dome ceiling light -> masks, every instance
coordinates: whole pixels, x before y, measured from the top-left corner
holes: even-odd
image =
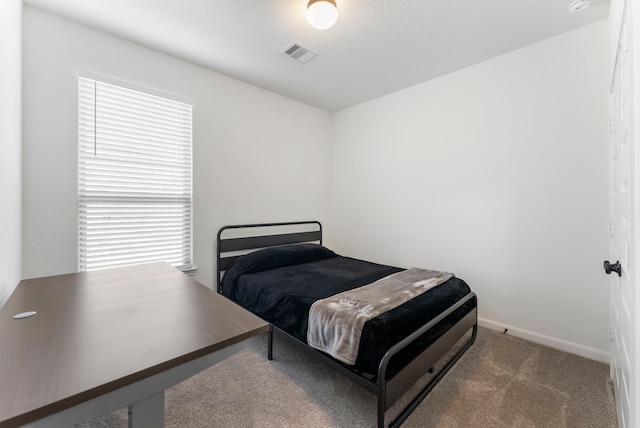
[[[329,28],[334,25],[337,20],[338,16],[337,6],[335,0],[309,0],[307,7],[306,17],[309,24],[316,29],[323,30]]]

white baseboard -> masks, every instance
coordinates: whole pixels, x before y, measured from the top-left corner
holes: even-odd
[[[536,343],[556,349],[608,364],[610,364],[610,354],[607,352],[548,336],[485,319],[479,318],[477,323],[481,326],[494,330],[502,332],[507,329],[509,334]]]

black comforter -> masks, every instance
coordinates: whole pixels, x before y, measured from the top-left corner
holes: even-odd
[[[310,308],[314,301],[370,283],[403,269],[337,255],[324,247],[312,244],[302,244],[261,250],[239,258],[224,275],[221,287],[222,293],[245,308],[306,344],[308,316]],[[379,362],[389,348],[438,315],[470,292],[468,285],[462,280],[455,277],[408,302],[371,320],[364,325],[357,359],[353,369],[365,373],[376,374]],[[388,367],[387,378],[391,377],[477,305],[475,297],[441,322],[393,359]]]

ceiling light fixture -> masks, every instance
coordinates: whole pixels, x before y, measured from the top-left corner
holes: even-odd
[[[337,20],[338,16],[337,6],[335,0],[309,0],[307,7],[306,17],[309,24],[316,29],[323,30],[329,28],[334,25]]]
[[[591,0],[577,0],[568,5],[568,9],[572,14],[580,11],[589,7],[591,2],[589,1]]]

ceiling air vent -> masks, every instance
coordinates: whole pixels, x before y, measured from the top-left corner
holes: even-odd
[[[297,43],[294,43],[291,45],[282,52],[283,53],[293,59],[301,63],[305,63],[312,59],[316,57],[317,55],[306,48]]]

